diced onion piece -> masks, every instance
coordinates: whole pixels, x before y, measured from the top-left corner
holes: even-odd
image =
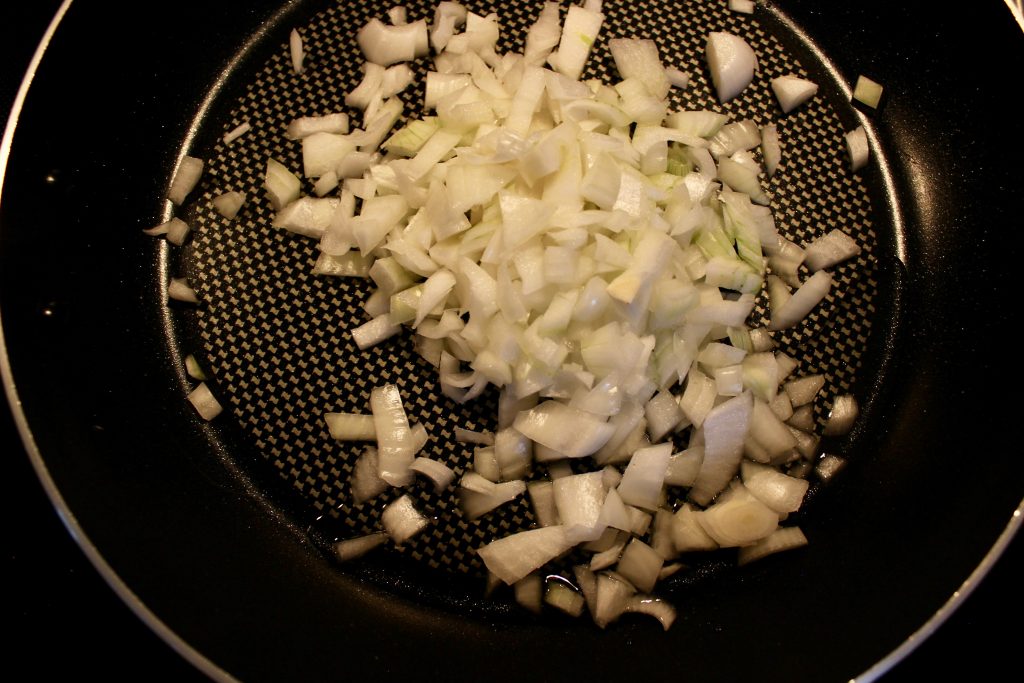
[[[698,512],[688,503],[684,503],[676,512],[673,517],[673,523],[671,531],[673,542],[677,552],[684,552],[714,550],[718,548],[718,543],[710,537],[698,521]]]
[[[201,381],[205,381],[209,378],[193,354],[189,354],[185,357],[184,362],[187,374],[192,378]]]
[[[781,149],[776,124],[767,124],[761,128],[761,143],[762,155],[764,159],[766,172],[769,177],[773,176],[781,160]]]
[[[692,486],[698,475],[704,455],[704,447],[693,447],[670,456],[665,478],[665,484],[671,486],[682,486],[687,487]]]
[[[690,79],[689,74],[675,67],[667,67],[665,71],[666,76],[671,86],[677,88],[684,89],[689,85]]]
[[[863,126],[859,126],[845,134],[846,147],[850,161],[852,171],[855,172],[861,169],[867,164],[870,153],[866,131]]]
[[[356,461],[350,481],[350,487],[354,504],[360,505],[374,498],[387,490],[389,484],[379,477],[378,454],[376,447],[366,447],[363,452]]]
[[[417,21],[397,26],[388,26],[375,17],[357,31],[356,40],[365,57],[371,62],[383,66],[387,66],[400,62],[412,60],[427,54],[429,47],[426,21],[422,19]]]
[[[185,156],[180,163],[170,187],[167,196],[170,201],[177,205],[183,204],[187,196],[196,186],[201,178],[204,166],[203,160],[189,156]]]
[[[324,418],[331,437],[337,440],[346,441],[376,441],[376,434],[373,415],[369,415],[346,413],[326,413]]]
[[[223,408],[204,381],[198,385],[189,393],[187,398],[197,412],[204,420],[211,421],[221,413]]]
[[[349,132],[349,116],[345,113],[340,112],[319,116],[298,117],[291,122],[286,129],[285,137],[290,140],[299,140],[316,133],[345,134]]]
[[[408,420],[398,387],[392,383],[371,389],[370,402],[378,444],[378,467],[381,478],[393,486],[405,486],[412,482],[413,476],[410,467],[414,459],[413,441]]]
[[[754,0],[728,0],[728,8],[733,11],[746,14],[753,14],[755,8],[755,4]]]
[[[599,522],[606,495],[603,483],[603,472],[596,472],[567,476],[553,482],[554,499],[559,520],[569,537],[575,542],[595,540],[605,529]]]
[[[668,630],[674,622],[676,618],[676,611],[672,604],[665,600],[651,596],[634,595],[627,601],[625,611],[633,613],[645,614],[655,618],[660,622],[664,630]]]
[[[225,144],[229,144],[251,130],[251,125],[248,121],[244,121],[223,136],[222,141]]]
[[[815,472],[822,481],[829,481],[840,471],[846,466],[846,460],[837,455],[824,455],[815,467]]]
[[[754,51],[746,41],[736,35],[725,32],[712,32],[708,35],[705,54],[719,101],[723,103],[733,99],[752,81],[757,62]]]
[[[597,451],[610,439],[615,430],[614,426],[589,413],[575,409],[553,400],[549,400],[529,410],[520,413],[512,424],[518,431],[535,442],[562,453],[571,458],[584,457]]]
[[[519,604],[535,614],[539,614],[542,608],[543,590],[543,585],[541,577],[537,574],[530,574],[521,579],[514,584],[514,592],[516,600]]]
[[[320,254],[311,272],[316,274],[339,277],[351,277],[366,278],[373,261],[372,257],[365,257],[359,252],[354,250],[341,255],[336,256],[324,253]]]
[[[585,605],[585,598],[583,594],[571,587],[569,583],[557,576],[548,576],[546,583],[546,588],[544,596],[544,603],[550,605],[564,613],[574,617],[580,616]]]
[[[604,628],[609,624],[617,619],[625,612],[631,596],[635,594],[636,590],[628,581],[614,574],[602,573],[597,576],[597,584],[595,604],[593,618],[598,627]]]
[[[305,56],[302,39],[297,29],[292,29],[289,38],[289,46],[292,68],[297,75],[303,73],[303,64]]]
[[[699,473],[690,492],[689,497],[699,504],[706,505],[720,492],[737,473],[743,454],[743,443],[750,424],[753,411],[753,399],[750,392],[745,392],[739,396],[730,399],[716,406],[708,415],[703,424],[704,443],[704,456]]]
[[[769,555],[804,546],[808,544],[807,538],[798,527],[786,527],[777,529],[768,536],[751,545],[740,548],[738,552],[738,565],[744,565]]]
[[[592,11],[573,4],[567,11],[557,52],[552,57],[555,70],[574,79],[579,79],[604,20],[604,15],[597,11]]]
[[[268,159],[264,185],[265,190],[273,208],[278,211],[299,198],[301,187],[301,181],[282,164],[274,159]]]
[[[790,399],[792,406],[797,407],[811,403],[823,387],[825,383],[825,377],[822,375],[808,375],[788,382],[784,385],[784,389]]]
[[[652,548],[641,540],[634,538],[627,545],[616,567],[617,573],[626,579],[635,587],[646,594],[653,590],[664,562],[664,558]]]
[[[483,445],[494,445],[494,435],[492,432],[468,430],[457,426],[454,431],[455,441],[462,443],[473,443]]]
[[[508,503],[526,491],[526,484],[521,480],[493,484],[489,493],[475,491],[465,487],[465,476],[458,492],[460,507],[467,519],[474,520],[504,504]]]
[[[769,329],[775,331],[787,329],[802,321],[829,293],[833,280],[831,275],[826,271],[817,271],[780,307],[777,316],[773,311]]]
[[[351,330],[353,339],[360,350],[365,350],[401,332],[401,326],[392,323],[389,313],[384,313]]]
[[[749,545],[769,535],[778,527],[779,515],[755,497],[748,493],[745,495],[735,496],[716,503],[697,515],[698,521],[705,531],[722,547],[732,547]]]
[[[666,390],[655,395],[645,406],[645,416],[647,421],[649,437],[654,442],[660,441],[681,423],[686,418],[679,404],[678,399]]]
[[[849,394],[845,394],[836,397],[831,411],[823,431],[825,436],[836,436],[848,433],[859,415],[859,408],[855,397]]]
[[[168,296],[172,299],[189,303],[199,303],[199,299],[194,289],[190,286],[185,278],[174,278],[172,277],[169,282],[168,289]]]
[[[617,488],[618,493],[626,504],[650,510],[658,509],[670,457],[672,452],[672,443],[666,443],[637,450],[632,457]]]
[[[561,526],[551,526],[516,533],[494,541],[478,549],[478,553],[488,569],[507,584],[511,585],[570,549],[573,544],[569,539],[565,528]]]
[[[741,474],[744,485],[751,494],[778,514],[791,513],[797,511],[800,507],[809,485],[806,480],[788,476],[769,466],[746,461],[741,465]]]
[[[772,79],[771,87],[784,113],[788,113],[813,97],[818,89],[818,85],[811,81],[792,75],[787,75]]]
[[[816,271],[828,268],[858,255],[861,250],[856,241],[840,229],[836,228],[815,240],[804,248],[805,257],[804,262],[811,270]]]
[[[527,490],[531,501],[535,519],[540,526],[545,527],[559,525],[559,519],[555,502],[553,482],[549,481],[534,481],[527,483]]]
[[[576,565],[573,569],[575,579],[584,597],[588,609],[592,617],[596,612],[597,582],[597,577],[594,572],[584,565]]]
[[[617,69],[622,78],[638,78],[644,85],[650,95],[663,100],[667,95],[670,87],[669,80],[659,56],[656,43],[649,39],[639,39],[615,38],[608,41],[608,45]]]
[[[401,545],[420,532],[429,524],[429,519],[416,510],[410,494],[405,494],[386,506],[381,515],[381,522],[388,534],[396,544]]]
[[[869,78],[863,75],[859,75],[854,88],[853,99],[862,103],[872,108],[877,108],[880,102],[883,92],[883,88],[880,84]]]
[[[382,532],[378,532],[367,535],[340,541],[334,543],[333,548],[335,555],[339,561],[346,562],[361,557],[370,551],[384,544],[389,539],[388,534]]]
[[[219,195],[212,200],[214,208],[225,218],[232,221],[237,215],[245,201],[245,195],[237,191],[229,191]]]

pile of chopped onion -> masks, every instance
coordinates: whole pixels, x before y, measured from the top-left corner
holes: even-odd
[[[774,349],[771,332],[799,325],[832,291],[831,267],[860,253],[855,240],[836,229],[803,248],[778,235],[760,177],[773,172],[780,155],[777,129],[710,111],[670,111],[667,94],[689,82],[686,74],[663,64],[656,42],[632,37],[607,41],[620,79],[609,83],[581,78],[604,24],[599,0],[562,11],[547,1],[526,37],[524,52],[499,54],[500,20],[445,0],[430,18],[411,19],[400,7],[360,28],[355,38],[365,57],[362,80],[345,101],[362,112],[360,129],[344,112],[295,120],[286,135],[302,147],[302,170],[267,159],[264,187],[276,214],[273,226],[319,242],[318,274],[372,279],[374,290],[364,305],[369,318],[351,331],[362,350],[411,331],[417,351],[435,368],[441,393],[457,402],[472,401],[491,384],[501,389],[495,433],[459,431],[458,440],[474,444],[473,461],[457,469],[418,455],[429,438],[424,427],[410,423],[397,385],[375,387],[366,414],[327,413],[324,420],[334,439],[367,442],[350,482],[356,504],[401,489],[382,514],[383,532],[338,542],[337,557],[347,562],[387,542],[404,544],[431,524],[408,491],[419,473],[439,492],[453,492],[467,520],[478,519],[525,494],[533,507],[537,526],[489,542],[477,550],[490,575],[489,583],[513,585],[516,599],[535,612],[545,604],[573,616],[586,609],[601,628],[630,611],[654,616],[667,630],[675,616],[672,605],[652,595],[658,581],[678,571],[682,554],[736,547],[741,564],[808,542],[798,527],[782,525],[801,506],[819,447],[811,405],[824,387],[823,376],[792,377],[797,361]],[[708,36],[705,53],[720,102],[738,97],[755,76],[756,55],[741,37],[717,31]],[[786,112],[815,94],[815,84],[788,76],[772,84]],[[407,61],[429,58],[424,102],[413,105],[399,98],[414,80]],[[836,399],[827,434],[848,432],[858,412],[850,396]],[[543,572],[547,564],[576,548],[590,558],[567,577]],[[746,324],[766,283],[772,317],[766,329]],[[223,216],[233,218],[245,197],[227,192],[214,201]],[[194,166],[175,180],[175,199],[190,191]],[[193,400],[205,418],[212,396],[203,384]],[[294,71],[302,70],[302,41],[292,33]],[[683,505],[671,510],[667,490],[687,491]],[[753,3],[732,3],[734,10],[747,13]],[[179,282],[171,293],[190,294]],[[814,273],[803,281],[801,263]]]

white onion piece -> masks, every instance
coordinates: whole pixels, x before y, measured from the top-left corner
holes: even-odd
[[[749,438],[757,442],[765,451],[768,457],[766,462],[788,452],[797,446],[797,441],[783,421],[779,419],[767,404],[759,399],[755,399],[749,430]]]
[[[813,275],[779,308],[778,315],[773,313],[769,328],[774,331],[788,329],[803,320],[828,294],[831,288],[833,280],[831,275],[826,271],[818,271]]]
[[[289,38],[289,43],[290,57],[293,70],[296,74],[300,74],[304,71],[303,66],[305,55],[302,38],[297,29],[292,29]]]
[[[569,539],[564,526],[551,526],[516,533],[494,541],[478,549],[478,553],[488,569],[510,586],[528,574],[561,555],[574,545]]]
[[[188,394],[187,398],[201,418],[207,421],[211,421],[221,413],[223,409],[221,405],[204,381],[198,385]]]
[[[597,576],[597,585],[593,619],[599,627],[604,628],[619,617],[625,611],[631,596],[637,591],[628,581],[614,574],[602,573]]]
[[[596,612],[597,582],[597,575],[585,565],[576,565],[573,569],[574,576],[586,603],[587,607],[590,612],[592,617]]]
[[[404,61],[409,61],[427,54],[429,47],[426,21],[422,19],[417,21],[397,26],[388,26],[375,17],[357,31],[356,39],[359,46],[367,60],[378,65],[385,66]]]
[[[388,534],[396,544],[400,545],[422,531],[429,523],[429,519],[416,510],[410,495],[406,494],[386,506],[381,515],[381,522]]]
[[[783,388],[790,399],[792,406],[797,407],[811,403],[824,386],[826,378],[822,375],[808,375],[790,381],[785,384]]]
[[[296,234],[315,239],[323,238],[331,224],[339,205],[340,200],[336,197],[328,197],[320,198],[306,196],[293,201],[278,211],[272,223],[273,227],[285,229]]]
[[[785,422],[790,420],[794,414],[794,409],[792,403],[785,391],[777,394],[775,398],[770,401],[769,406],[774,414],[781,420]]]
[[[376,441],[376,434],[373,416],[369,415],[345,413],[326,413],[324,418],[331,437],[337,440],[346,441]]]
[[[612,543],[608,548],[595,554],[592,558],[589,566],[590,570],[595,572],[603,570],[613,566],[618,562],[627,543],[630,537],[628,533],[622,532],[616,532],[609,530],[615,532],[611,535]]]
[[[818,85],[811,81],[792,75],[787,75],[772,79],[771,87],[784,113],[788,113],[814,96],[818,89]]]
[[[455,472],[442,462],[432,459],[424,457],[416,457],[410,468],[414,471],[419,473],[429,478],[434,483],[434,491],[439,494],[445,490],[454,480],[455,476]]]
[[[265,190],[273,208],[278,211],[299,198],[301,187],[301,181],[282,164],[274,159],[268,159],[264,185]]]
[[[674,454],[670,456],[665,478],[665,484],[671,486],[682,486],[687,487],[692,486],[698,475],[704,456],[704,447],[694,447]]]
[[[573,617],[579,617],[582,613],[585,603],[584,595],[575,589],[566,581],[557,576],[548,576],[544,596],[544,603],[549,605]]]
[[[688,503],[684,503],[674,514],[671,532],[674,545],[677,552],[704,551],[718,549],[718,543],[710,537],[698,521],[698,512]]]
[[[769,177],[773,176],[781,160],[781,147],[776,125],[774,124],[767,124],[761,128],[761,143],[762,155],[764,159],[766,172]]]
[[[616,567],[616,572],[627,580],[640,591],[647,593],[653,590],[664,562],[664,558],[648,545],[639,539],[633,538],[627,545]]]
[[[527,490],[524,482],[520,480],[492,484],[492,489],[490,493],[484,493],[472,490],[461,484],[458,490],[458,495],[460,507],[467,519],[474,520],[491,511],[513,500]]]
[[[855,396],[845,394],[836,397],[823,432],[827,436],[836,436],[848,433],[859,415],[859,408]]]
[[[177,205],[183,204],[187,196],[197,185],[202,175],[204,166],[203,160],[189,156],[185,156],[180,163],[168,191],[167,198]]]
[[[519,432],[532,440],[573,458],[583,457],[592,454],[603,446],[611,437],[615,430],[614,426],[592,415],[552,400],[548,400],[527,411],[521,412],[516,418],[513,425]]]
[[[855,172],[866,166],[870,153],[866,131],[863,126],[859,126],[845,134],[846,146],[851,166],[851,171]]]
[[[703,422],[704,446],[704,456],[699,473],[689,494],[690,499],[702,505],[707,505],[728,483],[735,475],[738,470],[743,453],[743,443],[747,433],[753,411],[753,399],[750,392],[745,392],[739,396],[730,399],[712,409]]]
[[[551,60],[556,71],[574,79],[579,79],[591,50],[597,39],[604,17],[599,11],[593,11],[572,4],[567,11],[557,52]]]
[[[315,133],[347,134],[349,130],[349,116],[345,113],[339,112],[320,116],[299,117],[293,120],[288,126],[285,133],[285,137],[290,140],[300,140]]]
[[[333,545],[334,554],[339,561],[346,562],[361,557],[378,546],[385,544],[389,537],[387,533],[382,532],[378,532],[363,536],[336,542]]]
[[[707,39],[705,54],[719,101],[723,103],[733,99],[752,82],[757,62],[755,53],[748,43],[738,36],[725,32],[710,32]]]
[[[817,449],[821,438],[812,433],[790,427],[790,431],[796,439],[797,443],[796,450],[806,459],[812,459],[817,453]]]
[[[705,531],[722,547],[732,547],[749,545],[769,535],[778,527],[779,515],[748,492],[743,495],[733,496],[721,502],[717,502],[702,512],[697,513],[697,520]]]
[[[245,202],[245,195],[237,191],[229,191],[219,195],[212,200],[213,207],[226,219],[231,220],[235,218]]]
[[[543,590],[543,585],[541,577],[537,574],[529,574],[515,583],[513,587],[516,601],[522,606],[535,614],[539,614],[542,608]]]
[[[223,144],[229,144],[251,130],[251,125],[248,121],[244,121],[231,130],[222,137]]]
[[[575,542],[590,541],[599,537],[604,532],[604,526],[599,523],[606,496],[603,481],[603,473],[598,471],[589,473],[563,477],[553,482],[554,499],[559,520],[571,540]]]
[[[664,630],[668,630],[672,625],[676,618],[676,611],[672,604],[660,598],[649,596],[634,595],[627,600],[625,611],[633,613],[645,614],[656,618],[661,624]]]
[[[883,88],[880,84],[869,78],[863,75],[859,75],[854,87],[853,99],[862,103],[872,108],[877,108],[880,102],[883,92]]]
[[[168,289],[167,288],[169,298],[175,300],[190,303],[199,303],[199,299],[194,289],[190,286],[185,278],[174,278],[172,277],[169,282]]]
[[[648,434],[653,442],[660,441],[681,423],[686,418],[679,404],[678,399],[667,391],[661,391],[645,404],[645,417],[647,421]]]
[[[378,442],[378,467],[381,478],[393,486],[405,486],[411,483],[413,476],[410,467],[414,459],[414,451],[412,435],[402,400],[397,386],[392,383],[371,389],[370,403]]]
[[[494,445],[494,436],[493,432],[468,430],[457,426],[454,430],[455,441],[462,443],[472,443],[482,445]]]
[[[856,241],[840,229],[836,228],[816,239],[804,248],[805,256],[804,262],[811,270],[816,271],[828,268],[858,255],[861,250]]]
[[[806,494],[809,484],[806,480],[792,477],[782,473],[772,467],[746,461],[741,464],[741,474],[744,485],[751,494],[774,511],[780,514],[795,512],[799,509]]]
[[[846,466],[846,460],[840,456],[832,455],[824,455],[815,467],[815,472],[822,481],[829,481],[840,471]]]
[[[559,524],[557,508],[555,503],[553,481],[533,481],[527,483],[527,491],[530,498],[535,519],[541,527],[555,526]]]
[[[649,94],[660,99],[665,98],[670,88],[670,83],[660,59],[656,43],[649,39],[638,39],[614,38],[607,42],[618,72],[622,78],[638,78],[645,86]]]
[[[650,510],[658,508],[670,457],[672,452],[672,443],[667,443],[640,449],[633,454],[617,488],[618,494],[626,504]]]
[[[630,515],[627,508],[618,492],[615,488],[610,488],[607,493],[604,500],[601,512],[598,519],[598,524],[614,529],[625,531],[631,531],[633,524],[633,520]]]
[[[486,495],[492,495],[497,489],[497,482],[485,474],[479,471],[473,470],[465,472],[460,481],[460,488],[464,489],[471,492],[480,493]],[[485,451],[491,449],[478,449],[478,452]]]
[[[351,330],[353,339],[360,350],[365,350],[401,332],[401,326],[393,324],[388,313],[384,313]]]
[[[677,88],[684,89],[689,85],[690,79],[690,75],[675,67],[669,67],[665,69],[665,74],[671,86]]]
[[[356,461],[350,481],[350,487],[354,504],[360,505],[376,497],[388,489],[388,483],[379,477],[378,454],[376,447],[367,447]]]
[[[728,8],[733,11],[746,14],[753,14],[755,8],[755,4],[754,0],[728,0]]]
[[[189,354],[183,359],[188,376],[199,381],[205,381],[209,379],[208,375],[206,373],[202,368],[198,361],[193,354]]]
[[[808,544],[807,538],[798,527],[787,527],[777,529],[771,534],[752,545],[740,548],[738,552],[738,565],[744,565],[769,555],[804,546]]]

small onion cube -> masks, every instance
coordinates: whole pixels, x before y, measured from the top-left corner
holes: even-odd
[[[634,538],[627,545],[616,567],[616,571],[640,591],[647,593],[653,590],[664,562],[664,558],[650,546],[638,539]]]
[[[676,611],[672,604],[662,599],[651,596],[634,595],[626,602],[626,612],[645,614],[656,618],[661,624],[664,630],[668,630],[674,622],[676,618]]]
[[[478,553],[488,569],[507,584],[512,585],[525,576],[550,561],[561,555],[573,546],[563,526],[551,526],[519,532],[494,541],[478,549]]]
[[[222,141],[225,144],[229,144],[251,130],[251,125],[248,121],[244,121],[223,136]]]
[[[845,134],[846,147],[851,165],[851,171],[855,172],[866,166],[869,158],[870,152],[866,131],[863,126],[859,126]]]
[[[672,452],[672,443],[666,443],[637,450],[632,457],[617,488],[618,493],[626,504],[650,510],[658,509],[670,457]]]
[[[199,299],[194,289],[190,286],[185,278],[171,278],[168,287],[168,296],[172,299],[188,303],[199,303]]]
[[[535,614],[540,614],[543,602],[543,582],[541,578],[538,574],[530,574],[516,582],[514,585],[514,592],[516,601],[522,606]]]
[[[571,616],[576,617],[580,616],[585,605],[585,598],[582,593],[572,588],[570,584],[559,577],[552,576],[547,579],[544,597],[544,603],[549,605]]]
[[[211,421],[221,413],[223,409],[205,382],[198,384],[188,395],[187,398],[200,416],[207,421]]]
[[[880,84],[869,78],[863,75],[859,75],[855,85],[853,99],[862,103],[872,108],[877,108],[880,102],[883,92],[883,88]]]
[[[233,220],[237,215],[245,201],[245,195],[237,191],[229,191],[219,195],[212,200],[212,204],[220,215],[229,220]]]
[[[345,413],[328,413],[324,416],[331,438],[342,441],[376,441],[376,430],[374,424],[374,419],[372,415]]]
[[[383,532],[378,532],[372,534],[336,542],[332,545],[335,555],[339,561],[344,562],[359,558],[375,548],[385,543],[388,539],[388,535]]]
[[[816,239],[804,248],[805,257],[804,262],[811,271],[816,271],[828,268],[858,255],[861,250],[856,241],[840,229],[836,228]]]
[[[784,113],[789,113],[815,95],[818,89],[818,85],[811,81],[792,75],[787,75],[772,79],[771,87]]]
[[[831,411],[823,431],[825,436],[836,436],[848,433],[852,427],[859,414],[859,408],[855,396],[845,394],[836,397]]]
[[[742,566],[751,562],[769,555],[804,546],[808,544],[807,538],[798,527],[786,527],[777,529],[773,533],[750,546],[741,547],[738,552],[738,564]]]
[[[412,499],[409,495],[405,494],[385,507],[381,515],[381,521],[387,533],[397,545],[401,545],[423,530],[429,524],[429,520],[414,508]]]
[[[427,477],[433,482],[435,493],[439,494],[443,491],[451,484],[455,477],[455,472],[449,467],[443,463],[433,459],[418,456],[410,467],[414,471],[420,473]]]
[[[191,156],[187,156],[182,159],[176,172],[167,195],[168,199],[177,205],[183,204],[188,194],[196,187],[202,174],[204,166],[203,160]]]

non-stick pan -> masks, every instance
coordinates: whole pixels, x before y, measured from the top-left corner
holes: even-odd
[[[240,150],[227,150],[217,140],[243,116],[270,129],[296,115],[334,108],[355,77],[354,29],[387,5],[179,3],[164,16],[125,17],[114,7],[78,2],[66,7],[21,109],[3,182],[0,288],[8,395],[37,470],[86,552],[126,601],[170,643],[210,676],[251,680],[434,677],[449,679],[606,676],[844,680],[877,676],[935,624],[984,571],[1015,530],[1024,482],[1009,436],[1013,350],[1007,297],[1017,254],[1013,197],[1023,176],[1012,152],[1022,126],[1006,98],[1022,51],[1021,32],[1001,5],[953,16],[870,2],[833,9],[800,2],[761,5],[753,19],[723,11],[719,3],[607,4],[609,35],[651,34],[695,79],[685,97],[707,97],[707,77],[692,36],[720,27],[747,33],[761,53],[761,76],[751,96],[755,115],[776,116],[765,79],[781,69],[802,72],[823,84],[820,97],[787,140],[798,140],[777,208],[780,224],[798,238],[828,223],[854,232],[865,245],[865,257],[841,272],[847,296],[785,341],[865,406],[853,434],[825,445],[849,462],[839,477],[815,488],[800,522],[812,541],[808,548],[739,569],[714,560],[667,586],[682,615],[671,632],[632,617],[608,629],[524,613],[508,600],[484,600],[473,549],[500,527],[529,524],[529,510],[515,507],[488,525],[467,528],[436,500],[437,530],[405,549],[342,568],[331,561],[325,543],[374,526],[375,510],[352,508],[343,497],[352,454],[325,440],[319,413],[364,403],[368,383],[393,377],[439,429],[488,425],[486,407],[460,411],[440,399],[402,340],[357,359],[345,332],[361,292],[308,276],[308,247],[281,233],[258,232],[268,209],[255,208],[240,232],[216,231],[205,202],[222,183],[252,183],[272,137],[253,135]],[[178,251],[139,233],[164,217],[168,177],[184,151],[212,160],[210,174],[186,212],[201,229],[185,249]],[[230,414],[207,426],[182,401],[189,385],[180,359],[190,351],[210,366]],[[873,164],[858,176],[828,166],[841,131],[861,122],[871,131]],[[285,88],[287,33],[295,25],[307,32],[312,66],[302,88]],[[885,83],[887,96],[878,112],[851,107],[849,86],[861,72]],[[208,303],[197,310],[165,305],[166,279],[187,273]],[[527,22],[537,8],[501,6],[510,27]]]

